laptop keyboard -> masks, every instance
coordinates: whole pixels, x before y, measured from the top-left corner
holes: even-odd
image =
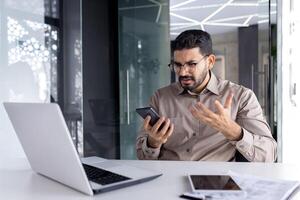
[[[98,168],[94,167],[89,165],[83,164],[83,166],[89,180],[97,183],[103,185],[105,185],[122,181],[129,180],[130,178],[111,172]]]

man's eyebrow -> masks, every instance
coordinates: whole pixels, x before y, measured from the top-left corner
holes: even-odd
[[[184,63],[198,62],[197,61],[193,59],[191,60],[190,60]],[[178,64],[182,64],[179,62],[174,60],[173,63]]]
[[[182,65],[180,62],[174,61],[172,62],[176,64]]]

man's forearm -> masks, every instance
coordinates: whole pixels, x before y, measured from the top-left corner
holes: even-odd
[[[136,149],[138,159],[143,160],[154,160],[158,159],[158,158],[160,152],[160,148],[154,148],[150,147],[147,145],[148,141],[147,135],[142,135],[144,136],[140,136],[137,138]]]
[[[244,129],[243,130],[243,136],[241,140],[237,142],[236,143],[236,147],[240,153],[242,153],[244,157],[248,160],[252,162],[273,162],[276,160],[277,154],[277,146],[276,141],[272,138],[265,136],[256,135]]]

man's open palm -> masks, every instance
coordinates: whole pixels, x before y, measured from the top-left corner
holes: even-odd
[[[216,113],[213,112],[200,102],[198,102],[194,105],[190,106],[190,111],[195,118],[201,122],[217,130],[222,133],[223,133],[224,136],[230,140],[239,140],[241,137],[241,128],[236,122],[231,119],[231,107],[233,95],[231,92],[226,98],[226,100],[224,106],[217,100],[214,102],[217,110]]]

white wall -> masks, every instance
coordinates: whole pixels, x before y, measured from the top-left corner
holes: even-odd
[[[280,51],[279,57],[282,56],[282,62],[277,63],[280,69],[279,73],[282,73],[282,84],[279,89],[282,89],[282,93],[279,93],[279,97],[283,100],[279,112],[279,120],[281,116],[282,127],[279,133],[282,139],[281,144],[282,157],[281,160],[285,163],[300,163],[300,158],[299,154],[300,150],[300,135],[299,124],[300,102],[300,81],[299,77],[300,73],[300,63],[299,61],[300,49],[299,45],[300,41],[299,37],[300,33],[300,1],[293,1],[294,5],[293,8],[289,5],[290,1],[282,0],[282,15],[280,15],[282,22],[282,32],[281,42],[282,46],[282,51]]]
[[[6,101],[17,102],[45,102],[49,100],[49,87],[50,83],[49,66],[49,52],[45,46],[44,10],[44,0],[1,0],[0,3],[0,86],[0,158],[15,157],[25,157],[24,153],[16,136],[12,126],[5,111],[2,103]]]

